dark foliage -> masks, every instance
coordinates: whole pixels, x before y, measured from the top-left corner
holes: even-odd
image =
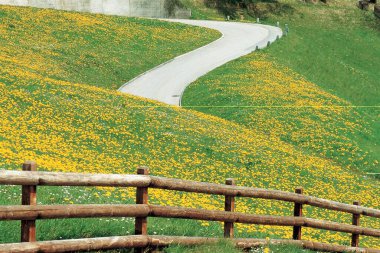
[[[286,4],[280,3],[276,0],[205,0],[205,3],[208,7],[217,9],[226,16],[230,16],[233,20],[234,19],[238,18],[241,13],[246,13],[251,16],[256,17],[265,18],[268,13],[273,13],[279,15],[284,12],[288,13],[293,11],[292,7]]]
[[[182,8],[184,7],[182,3],[181,4],[180,0],[165,0],[165,9],[170,17],[171,16],[174,14],[176,8]]]

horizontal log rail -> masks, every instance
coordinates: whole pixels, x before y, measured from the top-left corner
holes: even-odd
[[[147,217],[153,217],[215,221],[224,222],[224,236],[233,240],[236,245],[243,248],[269,242],[265,240],[255,239],[234,239],[234,223],[293,227],[293,240],[271,240],[271,243],[285,242],[298,245],[308,249],[342,252],[373,252],[380,253],[380,249],[369,249],[359,248],[359,235],[376,237],[380,238],[380,229],[360,227],[360,219],[361,215],[380,218],[380,210],[360,206],[360,202],[356,201],[351,205],[310,196],[304,196],[302,188],[297,188],[295,193],[257,188],[236,186],[234,179],[227,179],[226,185],[150,176],[148,167],[139,167],[137,175],[95,174],[50,172],[36,172],[37,165],[33,162],[26,162],[23,166],[23,171],[14,171],[0,170],[0,185],[22,185],[22,205],[0,206],[0,220],[21,220],[21,241],[29,243],[17,244],[0,244],[0,252],[58,252],[123,248],[135,248],[136,253],[145,252],[146,247],[152,246],[157,247],[166,246],[172,243],[191,245],[201,244],[207,242],[216,242],[218,238],[148,236],[147,223]],[[89,218],[96,217],[135,217],[135,236],[99,238],[41,242],[36,242],[36,220],[44,219]],[[37,205],[37,186],[83,186],[130,187],[136,188],[136,203],[131,205]],[[153,205],[148,204],[148,192],[149,188],[226,196],[224,211]],[[235,212],[236,197],[268,199],[290,202],[294,202],[294,216],[276,216],[249,214]],[[302,227],[342,232],[351,234],[351,247],[313,242],[302,240]],[[303,205],[308,205],[330,210],[352,213],[352,225],[303,217]]]
[[[245,197],[276,200],[297,203],[313,206],[336,211],[340,211],[355,214],[359,214],[373,217],[380,218],[380,210],[353,205],[346,204],[338,202],[315,197],[302,195],[294,193],[276,190],[271,190],[259,188],[235,186],[224,185],[212,183],[207,183],[192,181],[151,176],[152,181],[149,187],[154,188],[190,192],[208,194],[231,196],[240,197]]]
[[[300,226],[327,230],[332,231],[343,232],[376,237],[380,237],[380,230],[333,222],[314,219],[303,217],[291,217],[248,214],[233,212],[219,211],[167,206],[149,205],[144,204],[138,205],[49,205],[27,206],[0,206],[0,220],[29,220],[42,219],[75,218],[112,217],[153,217],[170,218],[191,219],[209,221],[215,221],[235,223],[264,225],[281,226]]]
[[[151,184],[151,180],[149,176],[134,175],[104,174],[73,173],[54,172],[30,171],[14,171],[0,170],[0,185],[24,185],[47,186],[93,186],[116,187],[146,187]]]
[[[126,248],[135,248],[140,247],[149,248],[166,247],[172,244],[178,244],[188,246],[193,246],[213,243],[217,243],[221,238],[190,237],[178,236],[153,236],[133,235],[131,236],[123,236],[107,237],[65,240],[37,242],[33,243],[21,243],[3,244],[0,249],[0,253],[11,252],[35,253],[46,252],[66,252],[87,251],[108,250]],[[234,239],[230,239],[238,248],[247,249],[255,247],[268,245],[268,243],[273,244],[289,244],[299,246],[306,249],[322,251],[341,252],[370,253],[380,253],[380,250],[351,247],[347,246],[315,242],[303,240],[272,239],[269,241],[264,239],[242,238],[238,238]]]
[[[137,205],[133,204],[125,205],[115,204],[103,205],[45,205],[27,206],[23,205],[11,206],[0,206],[0,220],[24,220],[47,219],[83,218],[127,217],[145,217],[149,215],[151,211],[150,205]]]
[[[177,179],[166,178],[154,176],[138,175],[93,174],[79,173],[47,172],[12,171],[0,170],[0,185],[25,185],[48,186],[97,186],[120,187],[145,187],[169,190],[208,194],[229,196],[268,199],[290,202],[313,206],[330,210],[338,211],[380,218],[380,210],[328,200],[311,196],[307,196],[283,191],[249,187],[234,186]]]

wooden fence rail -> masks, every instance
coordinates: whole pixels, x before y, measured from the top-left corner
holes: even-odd
[[[36,253],[45,252],[65,252],[88,251],[108,250],[124,248],[148,248],[165,247],[173,244],[177,244],[189,246],[193,246],[202,244],[215,243],[219,241],[219,238],[192,237],[170,236],[143,236],[136,235],[132,236],[122,236],[80,239],[49,241],[30,243],[17,243],[1,245],[0,253],[11,252]],[[369,249],[364,249],[346,246],[336,245],[300,240],[272,239],[268,243],[275,244],[290,244],[312,250],[336,252],[374,253],[379,253],[379,250]],[[263,239],[243,238],[245,239],[230,239],[238,248],[247,249],[260,246],[264,246],[268,244],[267,240]]]
[[[63,252],[86,251],[109,250],[123,248],[148,248],[165,247],[173,244],[177,244],[189,246],[218,242],[219,238],[190,237],[170,236],[140,236],[123,236],[80,239],[53,241],[48,241],[32,243],[17,243],[4,245],[0,248],[0,252],[19,252],[28,253],[51,252]],[[269,241],[272,244],[290,244],[299,246],[306,249],[322,251],[344,252],[367,253],[378,253],[378,250],[368,249],[363,249],[345,246],[327,244],[302,240],[273,239]],[[268,244],[268,241],[264,239],[230,239],[238,248],[248,249],[253,247],[264,246]]]
[[[279,226],[306,227],[349,233],[354,233],[357,235],[363,235],[376,237],[380,237],[380,230],[333,222],[314,219],[303,217],[291,217],[247,214],[235,212],[208,210],[178,207],[139,204],[135,205],[54,205],[22,206],[6,206],[0,207],[0,220],[25,220],[48,219],[81,218],[106,217],[135,217],[141,219],[148,217],[153,217],[200,220],[207,221],[218,221],[230,224],[236,223]],[[138,230],[138,233],[143,233],[146,229]]]
[[[22,185],[22,205],[0,206],[0,220],[21,220],[21,241],[26,243],[0,244],[0,252],[59,252],[124,248],[135,248],[135,252],[143,252],[148,247],[161,247],[174,243],[179,244],[192,245],[218,241],[217,238],[182,237],[164,236],[148,236],[147,225],[147,217],[176,218],[224,222],[224,236],[232,240],[238,247],[247,248],[268,243],[266,240],[254,239],[234,239],[234,224],[238,223],[293,227],[293,240],[271,240],[271,243],[286,243],[295,244],[308,249],[339,252],[373,252],[380,253],[380,249],[371,249],[359,248],[359,235],[365,236],[380,237],[380,229],[360,227],[360,219],[361,215],[380,218],[380,210],[360,206],[358,201],[351,205],[305,195],[302,188],[297,188],[295,193],[257,188],[235,186],[235,180],[227,179],[225,185],[159,177],[149,176],[149,169],[145,167],[139,168],[136,175],[84,174],[80,173],[36,172],[37,165],[33,162],[26,162],[23,166],[23,171],[0,171],[0,185]],[[35,222],[39,219],[92,218],[95,217],[135,217],[135,236],[81,239],[60,241],[36,242]],[[130,205],[37,205],[36,186],[91,186],[136,187],[136,204]],[[222,211],[152,205],[148,204],[148,192],[150,188],[218,195],[225,195],[225,210]],[[294,216],[275,216],[248,214],[235,212],[235,197],[270,199],[294,203]],[[346,246],[313,242],[302,240],[302,227],[307,227],[347,233],[351,234],[351,247]],[[321,208],[349,213],[353,215],[352,225],[309,218],[302,215],[303,205],[309,205]]]
[[[325,199],[288,192],[249,187],[234,186],[209,183],[198,182],[186,180],[174,179],[153,176],[135,175],[89,174],[75,173],[45,172],[32,172],[10,171],[0,170],[0,185],[19,185],[54,186],[98,186],[121,187],[144,187],[178,191],[239,197],[245,197],[276,200],[296,203],[318,207],[331,210],[380,218],[380,210],[342,203]]]

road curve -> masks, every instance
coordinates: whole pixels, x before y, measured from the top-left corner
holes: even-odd
[[[221,38],[207,45],[185,54],[177,57],[150,70],[140,75],[122,86],[119,91],[130,94],[155,100],[172,105],[181,105],[181,98],[184,91],[187,86],[202,76],[214,69],[230,61],[252,52],[257,48],[263,48],[267,46],[268,42],[272,42],[283,35],[281,28],[257,24],[230,22],[211,21],[189,20],[165,20],[172,22],[178,22],[191,25],[200,26],[217,30],[223,34]]]

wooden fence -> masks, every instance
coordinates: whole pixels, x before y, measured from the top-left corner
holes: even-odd
[[[150,176],[148,168],[143,167],[139,168],[136,175],[86,174],[75,173],[41,172],[36,171],[37,165],[33,162],[26,162],[23,166],[23,171],[0,171],[0,185],[22,185],[22,205],[8,206],[0,206],[0,220],[21,220],[21,243],[0,244],[0,252],[59,252],[101,250],[123,248],[135,248],[135,252],[143,252],[148,248],[164,247],[172,244],[195,245],[211,242],[216,242],[218,238],[183,237],[169,236],[149,236],[147,229],[147,217],[157,217],[189,219],[224,222],[224,236],[234,242],[237,247],[248,248],[267,244],[268,241],[261,239],[234,239],[234,223],[255,224],[293,227],[293,239],[270,240],[270,243],[286,243],[298,245],[304,248],[321,251],[344,252],[357,252],[380,253],[380,249],[359,248],[359,235],[380,237],[380,229],[361,227],[359,222],[362,215],[380,218],[380,210],[360,206],[358,201],[351,205],[304,195],[302,188],[297,188],[294,193],[256,188],[235,186],[234,179],[226,179],[226,185]],[[93,238],[53,241],[36,242],[36,235],[35,224],[37,219],[86,218],[91,217],[135,217],[135,236],[126,236]],[[37,205],[36,197],[36,186],[96,186],[119,187],[136,187],[136,204],[130,205]],[[148,192],[149,188],[219,195],[225,196],[225,211],[219,211],[152,205],[148,204]],[[235,212],[235,197],[270,199],[294,203],[294,216],[275,216],[248,214]],[[307,227],[347,233],[351,234],[351,246],[321,243],[302,240],[302,227]],[[352,225],[303,217],[302,210],[304,205],[308,205],[352,214]]]

